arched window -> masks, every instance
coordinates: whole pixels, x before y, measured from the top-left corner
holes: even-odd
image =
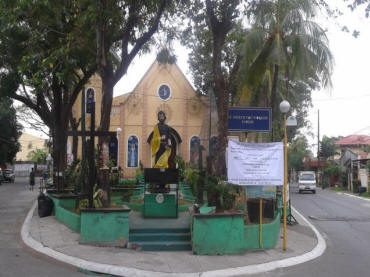
[[[138,167],[138,149],[139,145],[138,144],[138,140],[137,136],[133,135],[128,138],[127,149],[127,167],[130,168],[134,168]]]
[[[112,161],[115,166],[119,166],[117,165],[118,149],[118,142],[117,137],[111,137],[109,143],[109,157],[110,161]]]
[[[209,155],[212,156],[216,156],[217,142],[217,138],[218,137],[214,136],[210,138],[210,144]]]
[[[200,150],[200,138],[197,136],[193,136],[190,140],[190,157],[189,161],[191,166],[194,167],[198,168],[199,164]]]
[[[92,112],[92,106],[95,101],[95,92],[94,88],[91,87],[86,90],[85,103],[86,105],[85,110],[87,114],[91,114]]]

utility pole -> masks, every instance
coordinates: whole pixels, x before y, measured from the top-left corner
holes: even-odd
[[[321,180],[319,173],[320,175],[320,114],[318,109],[318,135],[317,140],[318,138],[317,147],[317,163],[318,161],[317,166],[317,182],[320,183],[320,178]]]

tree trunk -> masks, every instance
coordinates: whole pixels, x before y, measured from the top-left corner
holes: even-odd
[[[72,138],[72,154],[75,161],[77,159],[78,145],[78,136],[76,135],[75,134]],[[80,123],[80,121],[77,121],[73,116],[71,112],[70,119],[70,124],[71,128],[73,131],[77,131],[78,127]]]
[[[226,152],[228,129],[228,93],[224,88],[220,88],[219,96],[218,115],[219,119],[218,126],[218,134],[217,147],[216,164],[214,168],[215,172],[214,173],[219,176],[225,175],[226,173],[225,152]]]
[[[113,86],[110,79],[106,78],[102,78],[102,92],[103,90],[101,109],[101,119],[99,129],[102,131],[109,131],[110,121],[110,116],[112,104],[113,96]],[[106,170],[98,170],[98,178],[101,188],[104,192],[103,207],[110,207],[110,189],[109,172]],[[98,145],[99,153],[99,158],[102,154],[103,144],[106,143],[109,145],[109,141],[108,137],[99,137],[99,147]],[[98,167],[101,168],[102,164]]]
[[[274,67],[273,83],[272,84],[270,102],[270,106],[272,110],[272,113],[271,111],[273,126],[275,127],[272,131],[272,136],[271,140],[274,141],[276,138],[277,131],[276,124],[274,124],[274,122],[276,123],[278,118],[276,98],[277,91],[277,87],[279,71],[279,65],[275,64]]]
[[[216,36],[217,31],[214,31],[213,44],[213,67],[215,87],[214,88],[217,99],[218,113],[218,129],[217,152],[215,161],[215,165],[213,168],[213,174],[216,176],[221,176],[225,174],[225,154],[227,137],[228,111],[228,91],[226,88],[226,84],[224,76],[222,72],[221,66],[222,60],[222,48],[225,42],[226,34],[219,34]]]
[[[54,134],[53,141],[53,151],[52,155],[54,163],[54,184],[56,187],[58,192],[61,192],[64,188],[64,173],[66,166],[66,158],[67,134],[67,124],[62,124],[55,127],[53,134]]]

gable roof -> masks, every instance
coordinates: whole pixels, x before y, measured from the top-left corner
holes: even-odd
[[[112,106],[114,106],[119,105],[119,104],[124,102],[129,96],[131,93],[132,92],[124,94],[114,97],[113,99]]]
[[[370,136],[362,135],[352,135],[348,136],[339,140],[335,143],[336,145],[345,146],[365,145],[370,145]]]
[[[159,64],[157,60],[155,59],[151,65],[149,67],[142,77],[131,92],[129,92],[115,97],[114,96],[112,105],[118,105],[128,100],[128,99],[132,94],[132,93],[136,91],[139,86],[146,78],[154,67],[158,64]],[[175,68],[180,74],[184,79],[191,89],[195,92],[195,90],[193,86],[179,67],[175,62],[174,64],[170,64],[170,65],[175,67]]]
[[[157,65],[160,65],[156,59],[155,59],[151,65],[140,80],[139,81],[133,90],[134,91],[138,88],[140,84],[144,81],[149,74],[152,69]],[[195,91],[194,87],[192,85],[182,71],[176,63],[172,63],[174,64],[168,64],[169,66],[173,66],[183,77],[185,81],[186,79],[187,84],[191,87],[191,89]]]

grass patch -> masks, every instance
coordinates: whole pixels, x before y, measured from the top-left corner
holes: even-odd
[[[330,190],[340,192],[344,192],[348,191],[346,187],[342,187],[338,186],[339,187],[331,187]]]
[[[359,195],[359,196],[367,198],[370,198],[370,193],[368,192],[366,192]]]

